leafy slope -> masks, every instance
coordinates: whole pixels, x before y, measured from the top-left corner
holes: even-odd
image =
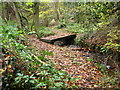
[[[31,35],[30,37],[30,41],[32,46],[37,47],[38,51],[46,50],[48,51],[52,51],[54,55],[53,57],[49,56],[47,57],[55,64],[55,68],[57,68],[59,70],[67,71],[67,73],[71,75],[74,79],[75,77],[76,82],[74,84],[71,80],[71,82],[67,82],[65,83],[75,86],[73,85],[77,85],[79,87],[90,87],[88,88],[95,87],[113,87],[110,84],[110,82],[104,82],[104,76],[101,72],[95,65],[94,63],[90,61],[90,58],[92,58],[88,56],[88,52],[83,50],[84,51],[80,50],[79,51],[75,49],[66,47],[67,46],[62,47],[53,45],[40,41],[34,36],[36,35]]]

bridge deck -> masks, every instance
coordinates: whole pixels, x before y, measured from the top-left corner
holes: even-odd
[[[40,39],[40,40],[45,42],[52,43],[52,44],[56,41],[61,41],[62,40],[69,41],[71,38],[73,40],[76,36],[76,34],[64,34],[60,35],[57,35],[45,37]]]

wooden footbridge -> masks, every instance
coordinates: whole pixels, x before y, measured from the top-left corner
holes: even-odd
[[[66,44],[70,44],[74,43],[74,39],[76,38],[76,34],[72,34],[68,33],[69,34],[64,33],[66,34],[56,35],[50,36],[41,38],[40,40],[48,43],[55,44],[56,40],[57,41],[63,42],[66,46]]]

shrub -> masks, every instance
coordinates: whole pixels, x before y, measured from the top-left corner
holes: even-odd
[[[26,89],[30,89],[45,88],[66,87],[73,87],[65,83],[67,81],[71,80],[71,77],[65,72],[56,70],[54,64],[52,64],[50,60],[46,58],[45,59],[45,55],[53,55],[52,52],[43,51],[39,52],[36,52],[36,50],[35,48],[31,48],[25,44],[24,45],[23,39],[25,42],[26,38],[24,36],[24,31],[22,30],[18,30],[17,25],[10,23],[12,24],[5,24],[0,27],[1,32],[4,37],[2,41],[3,52],[4,56],[3,64],[3,68],[1,71],[1,72],[3,76],[3,90],[15,88],[13,89],[20,89],[18,88]],[[35,53],[37,53],[41,54],[39,55]]]

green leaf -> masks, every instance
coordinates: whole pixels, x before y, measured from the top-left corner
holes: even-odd
[[[49,55],[53,56],[53,53],[52,52],[48,52],[45,50],[38,52],[44,55]]]
[[[59,75],[65,75],[65,73],[59,73]]]
[[[23,76],[23,74],[19,73],[16,74],[19,76]]]
[[[29,34],[27,35],[32,34],[36,34],[36,32],[34,31],[32,31],[27,33]]]
[[[26,84],[29,80],[28,77],[25,81]]]
[[[87,61],[94,61],[94,59],[90,58],[91,59],[87,59]]]
[[[23,76],[23,78],[30,78],[28,77],[30,76],[27,75]]]
[[[38,88],[41,86],[45,86],[47,85],[43,82],[41,82],[35,87]]]
[[[24,32],[22,31],[21,29],[19,32],[20,34]]]
[[[38,56],[39,59],[43,61],[45,60],[44,56]]]
[[[35,81],[33,80],[28,81],[31,83],[35,83]]]
[[[63,85],[63,82],[59,82],[54,84],[56,85],[55,86],[59,87]]]

